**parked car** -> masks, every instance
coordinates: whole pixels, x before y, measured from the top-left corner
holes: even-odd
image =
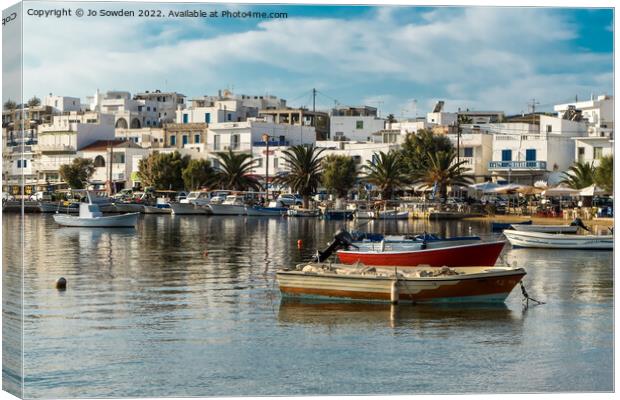
[[[303,200],[301,196],[297,194],[282,194],[275,200],[277,201],[288,206],[295,205],[301,205],[303,204]]]

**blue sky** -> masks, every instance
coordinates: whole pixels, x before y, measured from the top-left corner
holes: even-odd
[[[138,91],[160,89],[176,90],[190,97],[216,93],[219,88],[246,94],[274,94],[289,100],[290,106],[310,105],[310,91],[314,86],[321,93],[316,100],[320,109],[333,106],[335,100],[344,105],[369,105],[379,107],[382,114],[409,117],[426,113],[436,100],[445,100],[447,109],[502,110],[512,114],[527,111],[527,103],[533,98],[540,102],[540,109],[550,109],[553,104],[603,93],[613,94],[613,11],[609,9],[453,7],[449,8],[401,6],[318,6],[167,4],[134,3],[130,8],[250,10],[287,12],[288,19],[257,20],[213,19],[126,19],[90,18],[40,19],[25,16],[24,61],[24,96],[58,94],[85,97],[97,89]],[[122,8],[122,3],[64,3],[71,8]],[[28,2],[27,8],[50,8],[50,3]]]

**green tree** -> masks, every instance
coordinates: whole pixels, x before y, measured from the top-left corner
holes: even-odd
[[[600,187],[609,193],[613,193],[613,180],[614,164],[613,155],[601,157],[599,166],[596,169],[594,173],[594,182]]]
[[[566,184],[570,187],[574,189],[581,189],[589,186],[594,183],[594,177],[596,168],[594,167],[593,163],[576,163],[570,167],[568,172],[563,172],[563,178],[561,182]]]
[[[217,174],[219,185],[223,188],[231,190],[245,190],[249,189],[260,190],[261,186],[257,179],[251,175],[253,169],[256,165],[250,154],[244,153],[235,153],[230,150],[227,152],[220,152],[215,155],[219,161],[219,166]]]
[[[148,156],[147,158],[140,160],[138,167],[138,175],[144,187],[152,187],[157,190],[179,190],[184,189],[184,183],[182,173],[184,169],[188,166],[190,159],[190,155],[182,156],[176,151],[172,153],[155,153]]]
[[[322,148],[318,148],[313,145],[297,145],[283,151],[283,159],[291,172],[277,176],[274,180],[275,183],[284,184],[288,185],[292,191],[300,194],[303,199],[303,207],[308,209],[310,196],[316,192],[321,182],[322,165],[320,155],[326,149]]]
[[[447,196],[447,190],[449,186],[465,186],[473,182],[472,177],[464,174],[468,169],[462,166],[467,162],[465,161],[456,162],[456,151],[452,149],[448,151],[441,151],[434,153],[428,155],[430,163],[428,167],[425,171],[420,171],[414,175],[415,181],[423,184],[428,187],[437,186],[439,197],[445,199]]]
[[[186,190],[196,190],[204,187],[209,188],[215,185],[218,177],[216,171],[212,168],[211,164],[208,160],[200,159],[194,159],[189,161],[188,165],[182,170],[182,177]]]
[[[34,96],[27,102],[28,107],[36,107],[41,105],[41,101],[38,97]]]
[[[369,160],[363,168],[366,172],[366,176],[364,180],[378,187],[381,192],[382,199],[391,199],[395,190],[409,183],[406,166],[403,160],[402,153],[395,151],[391,151],[387,153],[379,152],[376,156],[374,162]]]
[[[17,105],[13,100],[9,99],[3,104],[4,110],[14,111],[17,107]]]
[[[339,198],[345,197],[350,189],[354,186],[357,175],[357,170],[355,162],[352,157],[341,155],[328,155],[322,159],[322,166],[323,172],[321,181],[323,186],[331,192],[335,192]]]
[[[430,155],[435,154],[441,151],[448,152],[454,148],[448,137],[444,135],[435,135],[431,130],[421,129],[414,133],[408,134],[402,147],[403,160],[407,168],[409,173],[415,175],[427,170],[430,164]]]
[[[386,121],[388,124],[388,129],[390,129],[392,128],[392,124],[397,121],[393,114],[389,114],[386,119]]]
[[[64,164],[59,167],[59,172],[61,179],[73,189],[84,189],[89,179],[95,171],[94,163],[91,159],[78,157],[72,160],[71,164]]]
[[[473,122],[472,118],[466,115],[462,114],[458,114],[457,119],[457,123],[460,124],[472,124]]]

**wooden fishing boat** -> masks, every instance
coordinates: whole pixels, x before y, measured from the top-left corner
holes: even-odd
[[[353,219],[353,210],[328,210],[326,209],[323,214],[324,218],[328,220],[348,220]]]
[[[144,205],[143,210],[144,214],[171,214],[172,210],[172,209],[169,204],[158,204],[154,206]]]
[[[512,225],[530,225],[533,223],[531,219],[527,221],[515,222],[492,222],[491,226],[491,230],[494,232],[501,232],[506,229],[510,229]]]
[[[552,233],[562,233],[566,234],[571,233],[576,233],[580,227],[576,225],[533,225],[535,224],[527,225],[523,225],[515,224],[510,226],[516,231],[529,232]]]
[[[416,243],[417,248],[394,247],[374,248],[370,247],[345,250],[340,250],[336,253],[341,262],[345,264],[362,263],[367,265],[382,266],[414,266],[421,265],[458,267],[471,265],[490,266],[495,265],[505,243],[504,241],[492,242],[479,242],[463,244],[457,242],[441,242],[424,244]]]
[[[438,303],[455,302],[464,303],[503,302],[527,272],[521,268],[497,267],[486,266],[455,268],[430,268],[425,266],[413,267],[374,267],[319,263],[298,264],[295,268],[276,271],[276,276],[283,296],[335,299],[354,301],[389,302],[409,301],[415,303],[440,302]]]
[[[555,234],[536,232],[529,232],[506,230],[504,234],[513,247],[539,248],[562,249],[600,250],[613,250],[613,235],[589,235]]]
[[[377,216],[378,219],[387,219],[391,220],[393,219],[400,220],[405,220],[409,218],[409,212],[407,211],[388,210],[384,211],[380,211]]]

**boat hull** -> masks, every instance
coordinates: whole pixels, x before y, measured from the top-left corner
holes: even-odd
[[[171,208],[164,208],[144,205],[143,212],[146,214],[171,214],[172,210]]]
[[[408,211],[396,212],[390,211],[386,211],[388,212],[380,212],[377,218],[380,219],[393,220],[405,220],[409,218],[409,213]]]
[[[279,207],[278,208],[262,207],[246,207],[245,211],[247,216],[268,216],[279,217],[285,215],[288,209]]]
[[[576,226],[566,225],[532,225],[534,224],[527,225],[523,225],[515,224],[511,226],[514,230],[524,232],[554,233],[577,233],[579,227],[575,225]]]
[[[53,215],[55,222],[62,226],[77,227],[91,227],[95,228],[106,227],[126,227],[135,228],[140,213],[134,213],[110,216],[105,216],[90,218],[86,218],[62,214],[58,213],[58,214]]]
[[[400,278],[396,283],[396,288],[398,295],[398,300],[416,303],[492,303],[503,302],[526,273],[522,268],[458,275],[421,278]],[[282,296],[334,299],[352,301],[393,302],[392,286],[395,280],[388,277],[374,277],[363,275],[347,275],[312,273],[305,273],[301,271],[277,271],[277,278]]]
[[[170,203],[171,213],[173,215],[203,215],[207,214],[207,209],[196,206],[194,204],[182,203]]]
[[[328,220],[349,220],[353,218],[353,211],[349,210],[328,210],[324,212],[324,218]]]
[[[366,265],[387,266],[410,266],[427,265],[435,267],[447,266],[452,267],[458,267],[471,265],[488,266],[494,266],[502,250],[505,242],[499,242],[477,243],[462,245],[459,244],[447,247],[432,248],[421,250],[387,251],[375,251],[371,250],[361,251],[347,251],[341,250],[337,252],[339,258],[342,263],[347,264],[361,263]]]
[[[506,230],[504,234],[513,247],[536,248],[563,249],[596,250],[613,250],[613,236],[609,235],[570,235],[514,231]]]
[[[213,215],[245,215],[246,213],[245,206],[240,205],[226,204],[209,204],[208,208],[209,207]]]
[[[320,215],[320,210],[318,209],[308,210],[310,209],[290,209],[287,211],[287,215],[291,217],[319,217]]]

